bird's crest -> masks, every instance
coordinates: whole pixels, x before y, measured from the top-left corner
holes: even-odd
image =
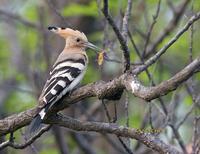
[[[87,41],[87,38],[85,34],[84,33],[77,30],[74,30],[70,28],[57,27],[51,26],[47,28],[49,29],[49,30],[54,32],[63,37],[66,38],[69,36],[73,36],[82,38],[83,40]]]

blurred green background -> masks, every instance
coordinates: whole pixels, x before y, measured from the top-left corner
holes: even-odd
[[[56,1],[50,0],[0,0],[0,113],[1,119],[5,117],[31,108],[37,105],[37,100],[49,70],[57,57],[64,47],[64,40],[53,34],[47,30],[47,26],[52,26],[72,27],[85,33],[90,41],[100,47],[105,48],[108,55],[111,59],[122,61],[122,53],[120,46],[112,29],[106,21],[101,11],[102,5],[102,0],[60,0]],[[33,146],[22,150],[17,150],[10,148],[5,149],[2,153],[15,154],[25,154],[30,153],[51,154],[66,153],[61,150],[59,143],[58,130],[61,134],[68,153],[72,154],[87,153],[80,145],[77,135],[83,137],[83,141],[89,144],[96,154],[121,153],[124,149],[115,136],[106,136],[111,140],[122,150],[121,152],[112,146],[108,140],[104,135],[92,133],[75,133],[69,130],[55,127],[36,141]],[[118,118],[117,123],[125,125],[126,119],[124,105],[128,97],[129,103],[129,119],[130,127],[139,128],[143,125],[147,128],[150,128],[149,117],[149,108],[153,109],[151,115],[153,117],[155,128],[162,128],[161,139],[178,147],[177,143],[173,138],[173,134],[169,127],[163,126],[162,120],[167,117],[164,117],[158,100],[153,100],[151,105],[129,94],[124,94],[120,101],[108,102],[108,108],[112,115],[114,111],[114,103],[116,103],[118,112]],[[190,30],[188,31],[171,47],[168,50],[166,54],[161,57],[159,61],[149,68],[149,70],[156,84],[168,79],[189,63]],[[158,0],[134,0],[130,18],[129,29],[140,52],[144,50],[144,45],[147,33],[157,8]],[[105,61],[102,67],[97,65],[95,52],[88,50],[90,63],[86,74],[82,82],[83,85],[100,80],[108,81],[121,74],[123,65],[115,62]],[[176,124],[182,119],[189,110],[193,103],[191,95],[189,95],[184,84],[175,91],[162,98],[168,109],[171,114],[172,121]],[[163,31],[173,18],[174,14],[167,1],[162,1],[158,18],[151,35],[149,45],[149,47]],[[158,46],[156,51],[164,45],[182,28],[192,15],[192,4],[194,13],[200,10],[200,2],[196,0],[187,5],[179,20],[168,36]],[[87,114],[89,108],[95,104],[101,104],[95,97],[74,105],[65,110],[65,114],[78,118]],[[116,23],[120,27],[127,2],[124,0],[109,0],[109,9]],[[194,110],[181,127],[179,131],[186,145],[190,146],[192,139]],[[200,42],[200,23],[199,21],[194,25],[193,48],[193,57],[199,56]],[[88,120],[103,121],[107,120],[102,106],[100,105],[95,114],[87,118]],[[132,64],[141,62],[129,39],[128,44],[130,49],[131,61]],[[152,86],[152,81],[147,78],[145,71],[139,75],[140,81],[147,86]],[[23,142],[25,129],[21,129],[15,133],[16,141]],[[200,76],[196,74],[193,80],[195,90],[198,91],[199,87],[199,80]],[[172,3],[175,9],[178,9],[183,0],[173,0]],[[134,139],[130,143],[133,150],[137,143]],[[143,145],[142,149],[146,149],[143,153],[150,153]]]

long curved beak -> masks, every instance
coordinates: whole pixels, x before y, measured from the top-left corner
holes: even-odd
[[[87,42],[86,41],[85,46],[92,49],[96,51],[101,51],[102,49],[89,42]]]

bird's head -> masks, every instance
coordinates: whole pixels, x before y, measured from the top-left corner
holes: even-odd
[[[92,49],[98,51],[101,49],[89,42],[88,41],[88,40],[85,34],[84,33],[77,30],[74,30],[69,28],[65,28],[50,26],[52,27],[48,27],[49,30],[57,34],[62,37],[66,40],[66,46],[69,47],[88,48],[87,47]]]

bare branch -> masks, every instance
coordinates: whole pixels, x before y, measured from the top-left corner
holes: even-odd
[[[66,96],[62,101],[62,103],[57,103],[60,105],[58,105],[49,112],[51,114],[56,113],[61,110],[70,106],[71,104],[76,103],[81,100],[86,98],[93,97],[97,97],[100,99],[113,99],[113,96],[116,97],[116,94],[120,91],[125,88],[131,92],[134,95],[147,101],[149,101],[158,97],[165,95],[174,90],[194,74],[196,69],[200,66],[200,57],[198,57],[191,63],[175,75],[170,79],[166,81],[164,81],[158,85],[153,87],[145,87],[139,83],[135,77],[131,74],[130,73],[126,73],[117,78],[115,78],[111,81],[106,83],[106,82],[101,81],[91,84],[84,86],[73,91],[70,96]],[[37,112],[37,107],[32,109],[31,109],[8,117],[4,119],[0,120],[0,136],[16,130],[29,124],[30,122]]]
[[[13,138],[0,144],[0,150],[1,150],[8,146],[12,147],[16,149],[23,149],[31,144],[37,139],[45,132],[49,130],[51,126],[49,125],[50,126],[46,126],[43,128],[32,137],[24,143],[21,144],[15,143]]]
[[[171,128],[172,129],[175,136],[184,154],[188,154],[187,153],[185,146],[181,137],[178,131],[178,129],[176,129],[174,125],[170,124],[169,124]]]
[[[114,138],[115,139],[111,139],[110,135],[104,134],[103,135],[103,136],[108,143],[112,146],[115,151],[116,149],[116,152],[121,153],[125,153],[124,149],[123,149],[116,143],[116,139]]]
[[[106,105],[103,99],[102,98],[102,102],[105,112],[106,112],[106,116],[108,120],[109,123],[113,123],[114,122],[115,124],[115,121],[110,119],[112,118],[111,117],[108,110]],[[128,154],[132,154],[132,152],[130,148],[126,145],[122,139],[122,137],[121,139],[118,135],[117,137],[118,139]]]
[[[82,151],[86,154],[96,154],[95,149],[94,151],[93,147],[91,147],[89,142],[85,139],[83,135],[76,133],[72,132],[71,135],[74,139]]]
[[[127,43],[128,30],[128,26],[129,20],[131,14],[132,4],[132,0],[128,0],[127,4],[128,2],[125,14],[123,20],[122,30],[122,34],[124,38],[124,39]]]
[[[143,57],[142,55],[143,58],[146,53],[146,50],[150,40],[151,34],[155,24],[156,24],[157,20],[160,10],[160,8],[161,0],[158,1],[157,9],[155,15],[153,15],[153,21],[150,26],[147,33],[146,41],[144,47],[143,54],[142,52]]]
[[[128,47],[124,38],[119,29],[113,20],[111,16],[108,11],[108,1],[106,0],[104,0],[104,6],[102,10],[103,13],[109,24],[110,24],[114,31],[118,39],[120,44],[123,51],[125,62],[125,72],[130,69],[130,57],[129,52],[130,54]]]
[[[145,64],[145,65],[137,67],[133,72],[135,74],[137,74],[143,71],[148,67],[150,66],[157,61],[160,57],[162,55],[166,52],[168,48],[172,46],[183,34],[187,31],[194,22],[200,19],[200,12],[198,12],[198,13],[191,17],[190,19],[182,29],[163,47],[153,56],[146,61]]]
[[[129,147],[125,144],[122,138],[118,136],[118,139],[128,154],[133,154],[133,153]]]
[[[68,145],[65,141],[65,136],[63,135],[64,133],[62,129],[62,128],[55,126],[53,126],[52,129],[56,142],[56,143],[59,148],[58,148],[60,153],[63,154],[69,154],[69,149]]]
[[[158,46],[165,38],[171,34],[178,24],[186,8],[190,1],[191,0],[184,0],[181,4],[174,9],[174,10],[178,10],[177,11],[173,13],[175,13],[173,18],[169,23],[162,31],[158,37],[154,42],[154,43],[148,46],[147,49],[146,53],[145,58],[150,56],[153,52],[154,54]]]
[[[142,85],[134,81],[131,82],[133,82],[132,85],[133,85],[131,89],[132,89],[134,95],[138,97],[138,93],[141,99],[142,98],[148,101],[149,101],[160,96],[162,96],[166,94],[166,91],[168,94],[170,90],[171,91],[175,90],[178,86],[179,85],[188,79],[193,74],[194,74],[196,69],[199,68],[200,64],[200,57],[196,59],[182,70],[171,78],[171,79],[168,80],[163,82],[156,86],[147,89],[140,86]]]
[[[109,133],[117,135],[117,136],[134,138],[135,139],[141,141],[142,143],[160,153],[167,153],[167,152],[172,154],[179,153],[176,149],[166,144],[158,138],[154,136],[153,136],[149,133],[144,133],[146,132],[139,131],[125,127],[121,126],[117,126],[116,124],[107,123],[99,122],[82,122],[72,118],[64,116],[58,115],[57,116],[53,116],[48,118],[47,122],[51,124],[55,124],[60,126],[65,127],[78,131],[91,131],[103,133]]]

